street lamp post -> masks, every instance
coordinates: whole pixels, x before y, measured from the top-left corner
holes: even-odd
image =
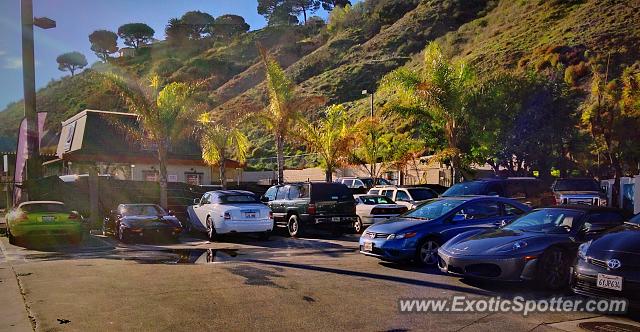
[[[33,29],[34,25],[44,29],[50,29],[56,27],[56,22],[46,17],[38,18],[33,18],[33,5],[32,0],[21,0],[22,47],[23,82],[24,96],[24,112],[27,123],[27,139],[26,144],[28,153],[27,162],[26,178],[36,178],[40,175],[39,154],[39,149],[36,106],[35,75],[34,44],[34,36]]]

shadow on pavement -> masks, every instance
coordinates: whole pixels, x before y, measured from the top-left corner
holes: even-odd
[[[248,262],[261,264],[276,267],[299,269],[320,272],[365,278],[395,282],[409,285],[429,287],[458,292],[470,293],[476,295],[488,296],[493,294],[492,293],[481,289],[464,287],[453,285],[440,283],[431,281],[414,279],[402,277],[365,272],[318,266],[304,264],[285,262],[279,262],[266,260],[250,259]]]

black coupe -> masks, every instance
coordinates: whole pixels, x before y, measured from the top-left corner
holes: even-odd
[[[111,211],[110,215],[104,219],[103,226],[103,235],[108,235],[112,234],[122,242],[129,242],[135,239],[154,239],[161,238],[165,239],[170,238],[176,240],[182,231],[182,225],[171,211],[167,212],[160,206],[153,204],[120,204],[116,210]]]
[[[602,234],[606,230],[621,225],[627,219],[627,215],[623,210],[599,207],[574,205],[537,209],[520,217],[504,227],[498,229],[473,231],[460,234],[443,245],[439,251],[439,266],[442,271],[467,277],[510,281],[535,280],[537,284],[548,289],[560,289],[568,285],[571,264],[575,257],[579,245]]]
[[[628,222],[621,226],[611,230],[598,239],[584,243],[579,247],[577,259],[571,274],[571,285],[574,292],[583,295],[604,298],[626,298],[633,307],[640,307],[640,215],[637,215]]]

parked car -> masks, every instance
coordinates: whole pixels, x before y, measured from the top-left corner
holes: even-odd
[[[436,198],[439,196],[434,190],[426,187],[413,187],[391,186],[378,186],[369,190],[368,194],[381,195],[388,197],[398,204],[406,206],[408,209],[412,209],[425,201]]]
[[[552,186],[552,190],[554,194],[557,204],[581,204],[601,206],[607,206],[608,202],[606,194],[602,189],[598,181],[592,178],[561,178],[556,180]]]
[[[188,230],[193,230],[205,232],[210,240],[215,240],[217,235],[233,233],[260,233],[261,239],[266,240],[269,238],[274,226],[273,217],[271,210],[261,202],[259,197],[251,192],[239,190],[219,190],[205,193],[201,198],[194,200],[194,205],[187,208],[188,222]]]
[[[6,214],[7,232],[10,244],[21,244],[25,238],[40,237],[66,237],[71,243],[76,244],[82,240],[85,229],[83,217],[76,211],[72,211],[65,206],[64,203],[57,201],[28,201],[22,203],[15,209]]]
[[[155,204],[120,204],[116,209],[111,211],[108,216],[104,218],[102,230],[104,236],[113,235],[119,240],[124,243],[135,241],[137,239],[143,239],[168,238],[176,240],[183,230],[182,226],[178,219],[174,216],[172,211],[166,211],[161,207]]]
[[[557,290],[567,286],[569,278],[569,269],[576,255],[577,249],[580,244],[598,236],[608,229],[621,225],[627,218],[626,212],[618,209],[572,205],[558,207],[537,209],[520,217],[504,227],[497,229],[466,232],[455,237],[443,245],[439,250],[439,266],[442,271],[466,277],[510,281],[533,280],[539,285],[549,289]]]
[[[271,208],[276,226],[286,227],[290,236],[300,236],[312,228],[328,230],[335,235],[342,234],[353,227],[353,223],[357,221],[355,202],[354,198],[349,189],[344,185],[339,183],[307,182],[273,186],[268,189],[263,197],[263,201]]]
[[[483,195],[496,196],[514,199],[519,201],[532,207],[537,207],[555,205],[555,200],[551,191],[541,180],[531,177],[512,177],[510,178],[495,178],[483,179],[455,184],[442,194],[443,197],[461,196],[470,195]]]
[[[640,307],[640,215],[637,215],[624,225],[611,230],[599,238],[582,244],[578,250],[578,257],[572,269],[571,278],[571,288],[576,293],[587,296],[605,298],[626,298],[633,307]]]
[[[388,197],[380,195],[373,195],[365,194],[363,195],[354,195],[356,203],[356,213],[358,218],[354,225],[354,231],[359,234],[364,228],[376,223],[387,220],[392,217],[395,217],[407,211],[408,207],[396,203]]]
[[[419,264],[429,266],[437,266],[437,249],[448,240],[459,234],[468,230],[494,228],[506,223],[530,210],[528,206],[513,200],[490,196],[485,197],[454,197],[434,199],[400,216],[370,226],[363,234],[360,239],[360,253],[389,261],[414,261]]]
[[[343,184],[350,188],[358,189],[361,188],[368,189],[373,187],[377,185],[391,185],[390,182],[382,178],[360,177],[339,177],[334,182]]]

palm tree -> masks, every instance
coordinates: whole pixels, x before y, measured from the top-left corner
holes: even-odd
[[[227,189],[227,184],[225,172],[225,166],[227,160],[234,159],[241,163],[245,162],[250,143],[247,137],[238,127],[238,122],[232,123],[223,123],[210,120],[206,115],[199,119],[202,126],[201,142],[203,160],[210,165],[218,165],[221,184],[223,189]]]
[[[278,62],[269,56],[266,49],[258,45],[262,62],[266,69],[266,78],[268,97],[269,102],[265,110],[257,116],[267,127],[273,133],[276,144],[278,175],[277,182],[281,185],[284,181],[284,144],[290,131],[294,128],[296,124],[301,117],[301,113],[307,110],[322,104],[325,98],[317,97],[311,97],[299,95],[295,89],[294,83],[288,78]]]
[[[188,132],[193,111],[189,106],[193,88],[185,83],[171,83],[161,88],[159,79],[156,75],[150,79],[148,83],[139,80],[123,78],[114,74],[107,74],[104,79],[109,88],[115,90],[122,98],[130,111],[138,116],[138,121],[141,127],[137,130],[130,128],[129,133],[134,134],[142,132],[137,138],[149,141],[156,148],[160,174],[159,184],[160,188],[160,205],[164,208],[168,207],[167,179],[167,171],[168,147],[172,142],[176,142]]]
[[[300,122],[300,130],[297,136],[307,147],[311,151],[318,154],[320,161],[320,165],[325,172],[325,178],[327,182],[333,182],[332,178],[333,172],[336,168],[345,163],[349,155],[353,140],[353,136],[349,129],[348,122],[348,118],[344,106],[340,105],[331,105],[325,111],[325,117],[314,124],[303,118]]]
[[[468,123],[471,103],[476,93],[476,80],[474,72],[469,65],[461,61],[450,61],[446,59],[437,43],[433,42],[426,47],[422,72],[415,71],[405,68],[401,68],[392,72],[384,78],[381,88],[394,93],[392,102],[400,106],[399,108],[414,117],[438,121],[443,124],[447,147],[440,152],[439,157],[451,159],[452,175],[454,184],[458,176],[457,174],[461,167],[461,161],[463,134]]]

